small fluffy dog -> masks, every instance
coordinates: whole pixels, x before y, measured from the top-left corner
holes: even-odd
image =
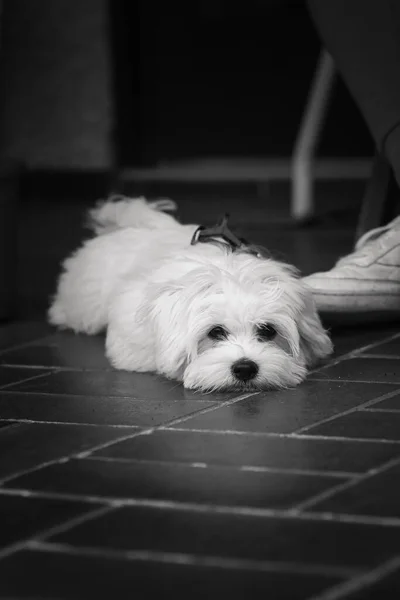
[[[64,262],[56,294],[49,312],[49,320],[54,325],[91,335],[106,329],[106,354],[115,368],[133,371],[152,371],[182,382],[186,388],[208,391],[232,389],[245,390],[273,389],[294,386],[305,378],[307,369],[331,353],[332,344],[318,317],[311,293],[292,267],[270,258],[256,256],[243,247],[236,250],[222,240],[211,240],[205,243],[191,243],[198,227],[194,225],[182,225],[166,212],[177,208],[171,200],[148,202],[144,198],[107,201],[88,212],[95,235]]]

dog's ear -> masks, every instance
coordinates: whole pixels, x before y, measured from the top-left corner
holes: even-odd
[[[111,308],[106,340],[106,349],[107,355],[111,362],[116,368],[134,371],[156,371],[172,378],[181,379],[191,350],[188,343],[187,317],[184,313],[183,295],[180,286],[167,283],[144,282],[136,282],[133,289],[126,289],[115,299]]]
[[[197,353],[199,340],[201,335],[204,318],[204,309],[203,302],[214,283],[215,276],[211,267],[199,267],[186,273],[173,281],[158,287],[153,304],[152,313],[156,335],[157,371],[175,379],[181,379],[188,364]]]
[[[333,345],[329,336],[322,324],[315,305],[311,290],[308,289],[306,285],[299,281],[298,284],[302,288],[301,293],[302,305],[298,314],[297,323],[300,336],[300,348],[304,355],[308,367],[311,367],[331,354],[333,350]]]
[[[261,282],[260,294],[265,301],[273,306],[281,303],[290,315],[291,321],[295,323],[299,334],[299,344],[294,344],[294,352],[300,351],[303,355],[307,367],[313,366],[320,360],[330,355],[333,349],[332,343],[319,318],[311,291],[301,279],[295,267],[271,259],[257,263],[249,263],[246,273],[246,277],[250,277],[249,285],[253,282]],[[294,336],[289,334],[289,338]]]
[[[135,371],[156,371],[174,379],[180,380],[189,361],[197,352],[197,344],[199,336],[197,319],[198,313],[197,306],[214,282],[209,269],[199,268],[188,273],[182,272],[182,276],[166,281],[136,281],[132,288],[127,288],[117,295],[109,312],[109,322],[106,340],[107,356],[116,368]]]
[[[167,283],[158,289],[152,304],[151,315],[155,334],[156,344],[155,352],[156,356],[156,370],[170,378],[181,380],[192,350],[190,343],[191,336],[188,330],[188,309],[184,294],[180,286],[172,283]]]
[[[310,288],[304,283],[295,267],[288,265],[271,261],[266,272],[266,280],[269,284],[270,289],[269,294],[274,301],[279,301],[280,295],[286,305],[290,308],[298,329],[300,351],[304,356],[306,366],[311,367],[331,354],[333,350],[332,343],[320,320]]]

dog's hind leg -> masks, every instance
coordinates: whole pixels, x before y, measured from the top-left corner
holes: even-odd
[[[77,332],[95,334],[106,328],[108,317],[108,310],[111,298],[119,282],[128,270],[132,262],[130,251],[131,245],[124,240],[130,235],[128,230],[112,235],[97,236],[87,242],[63,262],[63,269],[58,282],[57,291],[53,299],[48,315],[50,323],[59,327],[72,329]]]

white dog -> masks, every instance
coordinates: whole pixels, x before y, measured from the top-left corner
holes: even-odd
[[[149,203],[143,198],[104,202],[89,213],[96,236],[88,241],[64,262],[57,292],[49,312],[49,319],[52,324],[92,335],[106,329],[106,350],[108,358],[116,368],[132,371],[154,371],[169,378],[182,381],[186,388],[208,391],[231,389],[256,390],[289,387],[297,384],[305,378],[308,368],[331,353],[332,344],[318,317],[311,293],[298,277],[294,268],[271,259],[259,257],[247,252],[245,247],[234,250],[222,240],[191,244],[197,225],[182,225],[163,211],[175,208],[173,201],[163,200]]]

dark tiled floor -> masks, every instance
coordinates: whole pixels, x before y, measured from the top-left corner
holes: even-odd
[[[122,434],[127,435],[136,433],[137,428],[124,428],[122,433],[120,429],[104,426],[87,426],[58,424],[26,423],[14,420],[11,427],[2,428],[0,439],[0,483],[19,472],[24,472],[44,463],[58,461],[71,454],[82,452],[96,446],[101,446],[114,440],[118,440]]]
[[[4,559],[0,592],[4,598],[50,598],[67,598],[73,600],[102,599],[107,600],[114,598],[129,599],[133,597],[148,600],[155,598],[189,598],[196,600],[207,598],[223,598],[226,594],[233,598],[251,598],[255,600],[265,600],[266,590],[270,590],[269,596],[285,600],[302,600],[310,597],[341,581],[337,575],[292,571],[289,578],[287,571],[270,568],[263,564],[258,568],[246,568],[238,569],[235,561],[192,561],[166,560],[152,556],[148,559],[132,554],[118,555],[86,552],[82,554],[74,548],[35,546],[31,549],[18,551]]]
[[[394,412],[376,411],[372,409],[363,410],[359,410],[313,427],[308,430],[309,435],[320,435],[326,437],[342,437],[363,439],[386,440],[396,440],[400,443],[400,412]]]
[[[316,374],[315,378],[326,378],[332,380],[365,382],[377,381],[375,382],[400,385],[400,357],[396,358],[387,356],[381,358],[377,356],[372,358],[360,356],[347,361],[344,363],[341,362],[331,367],[321,370]]]
[[[383,397],[397,389],[391,385],[365,382],[360,383],[331,381],[315,381],[307,380],[300,388],[252,396],[238,403],[222,407],[215,413],[205,413],[194,417],[188,422],[183,422],[179,427],[190,429],[243,431],[254,433],[293,433],[309,427],[326,419],[352,409],[367,402]]]
[[[207,396],[185,392],[180,386],[156,376],[114,372],[104,360],[101,339],[46,331],[43,337],[32,339],[30,333],[41,328],[27,324],[27,343],[23,343],[19,324],[16,343],[11,340],[0,354],[0,511],[5,517],[0,538],[0,598],[125,598],[129,589],[143,589],[142,598],[166,592],[202,597],[228,594],[274,598],[332,598],[396,597],[400,551],[400,384],[396,368],[397,340],[384,341],[400,330],[393,327],[381,333],[355,330],[352,344],[351,330],[332,332],[339,348],[331,365],[316,372],[298,389],[242,398],[234,394]],[[381,374],[390,369],[390,383]]]
[[[27,380],[34,379],[48,373],[45,369],[37,369],[21,368],[17,369],[13,368],[3,367],[0,366],[0,389],[2,390],[8,387],[17,383],[23,382]]]
[[[104,356],[103,339],[54,332],[39,321],[0,326],[0,598],[106,599],[168,597],[213,598],[225,597],[300,600],[345,598],[390,600],[400,597],[400,324],[334,329],[335,358],[296,389],[241,398],[236,394],[203,395],[186,392],[179,385],[152,375],[139,375],[113,371]],[[57,270],[57,262],[78,241],[81,207],[68,210],[59,207],[43,213],[28,210],[31,221],[22,222],[22,307],[44,310]],[[323,225],[320,229],[295,231],[283,223],[259,226],[261,213],[255,201],[243,225],[243,234],[280,252],[306,271],[328,267],[338,255],[350,248],[352,230]],[[205,207],[199,200],[190,214],[189,220],[200,221]],[[57,234],[62,224],[75,232],[67,243]],[[46,249],[38,243],[38,230],[46,225]],[[217,217],[224,201],[212,205]],[[38,275],[34,265],[48,264]]]

